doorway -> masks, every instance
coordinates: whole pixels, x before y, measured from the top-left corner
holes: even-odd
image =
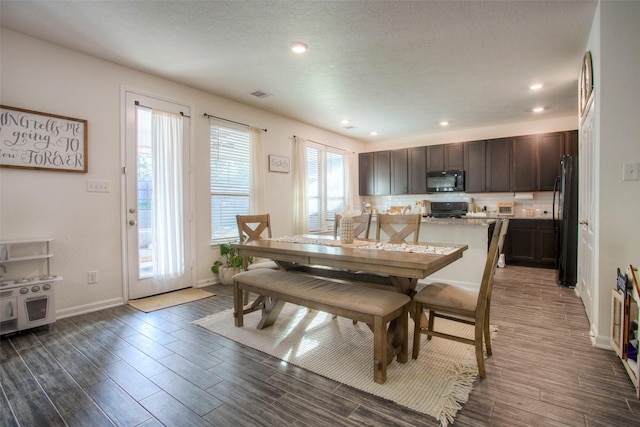
[[[128,299],[137,299],[193,286],[193,268],[191,244],[190,113],[188,106],[132,92],[125,91],[125,167],[124,171],[126,201],[123,216],[126,243],[125,272]]]

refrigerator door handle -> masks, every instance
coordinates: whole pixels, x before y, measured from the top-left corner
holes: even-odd
[[[560,181],[560,177],[556,177],[555,182],[554,180],[553,194],[552,215],[554,230],[554,231],[558,232],[557,222],[556,213],[556,201],[560,202],[559,201],[559,197],[558,192]]]

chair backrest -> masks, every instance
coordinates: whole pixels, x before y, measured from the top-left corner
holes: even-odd
[[[272,238],[270,223],[270,214],[259,214],[257,215],[236,215],[237,225],[240,243],[243,243],[255,240],[260,240],[265,237],[263,234],[266,230],[266,238]]]
[[[368,239],[369,237],[371,221],[371,214],[364,214],[353,217],[354,225],[354,238]],[[340,223],[342,216],[339,214],[335,214],[334,227],[334,238],[337,239],[339,232]]]
[[[388,243],[411,243],[418,244],[420,225],[421,215],[400,215],[378,214],[377,219],[376,240],[380,240],[381,230],[389,236]],[[413,238],[411,242],[407,242],[406,239],[412,235],[413,233]]]
[[[500,231],[499,239],[498,244],[498,254],[501,254],[502,252],[503,247],[509,224],[509,220],[509,218],[502,219],[502,227]]]
[[[486,308],[489,303],[491,296],[494,277],[500,252],[499,250],[501,241],[500,237],[504,222],[503,220],[497,220],[494,229],[492,236],[490,245],[480,286],[476,310],[476,322],[483,321]]]

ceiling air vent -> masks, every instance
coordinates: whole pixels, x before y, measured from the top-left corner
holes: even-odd
[[[251,95],[261,99],[267,98],[268,97],[272,95],[261,90],[257,90],[255,91],[250,93]]]

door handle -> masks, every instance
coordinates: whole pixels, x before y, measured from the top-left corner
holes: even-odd
[[[129,223],[130,226],[135,226],[137,222],[134,220],[130,220]]]
[[[579,223],[581,225],[587,225],[588,227],[589,222],[588,220],[580,220]]]
[[[136,209],[134,208],[130,208],[129,211],[129,213],[134,214],[132,213],[136,213]]]

